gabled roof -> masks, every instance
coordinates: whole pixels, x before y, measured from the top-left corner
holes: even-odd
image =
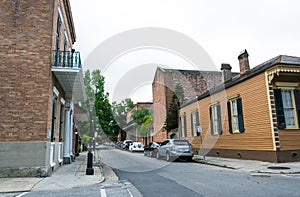
[[[188,101],[181,106],[182,107],[186,106],[197,101],[209,96],[212,94],[216,93],[230,87],[242,82],[261,73],[274,66],[278,64],[289,65],[295,65],[300,66],[300,57],[296,57],[283,55],[279,55],[279,56],[273,58],[253,68],[248,72],[246,74],[237,76],[232,79],[224,84],[221,84],[214,87],[210,89],[204,93],[200,95],[195,98]]]

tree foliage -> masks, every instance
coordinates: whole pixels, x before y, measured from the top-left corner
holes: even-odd
[[[127,121],[126,119],[127,115],[127,113],[134,105],[133,101],[129,98],[125,98],[127,99],[121,101],[120,103],[114,102],[112,104],[112,108],[114,116],[114,118],[117,124],[116,128],[121,134],[121,136],[122,140],[126,139],[126,132],[121,129],[126,125]]]
[[[152,116],[152,112],[151,110],[144,107],[145,106],[140,106],[139,108],[132,113],[131,117],[132,117],[134,122],[138,125],[139,129],[139,134],[145,136],[149,134],[150,134],[151,130],[150,125],[151,124],[153,119]]]
[[[171,131],[178,128],[178,112],[180,105],[184,100],[184,94],[182,86],[180,84],[176,84],[176,85],[172,99],[170,105],[169,105],[167,114],[165,122],[165,127],[164,127],[167,132]]]

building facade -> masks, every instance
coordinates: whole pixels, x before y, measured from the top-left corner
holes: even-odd
[[[223,72],[224,83],[215,87],[184,104],[180,110],[180,138],[189,140],[198,154],[211,156],[250,159],[275,162],[300,161],[300,126],[299,122],[300,112],[300,58],[281,55],[250,69],[247,50],[245,50],[238,56],[240,67],[240,75],[236,77],[226,77]]]
[[[183,88],[184,96],[184,101],[181,101],[181,105],[185,101],[191,99],[213,87],[221,83],[221,72],[217,71],[206,71],[186,70],[166,69],[158,67],[155,74],[154,80],[152,85],[153,101],[153,125],[155,134],[154,137],[154,141],[161,142],[170,137],[170,135],[164,130],[164,126],[166,118],[166,115],[172,99],[176,85],[179,84]],[[233,73],[231,74],[235,75],[238,73]]]
[[[148,143],[153,141],[153,126],[151,122],[151,125],[149,127],[151,131],[150,132],[150,133],[146,135],[142,135],[138,132],[139,126],[134,122],[132,117],[131,117],[133,112],[137,110],[141,107],[143,107],[152,111],[152,107],[153,103],[151,102],[137,102],[128,112],[126,116],[126,124],[123,128],[123,129],[126,133],[126,139],[134,141],[142,142],[145,145],[149,144]]]
[[[1,109],[0,116],[0,176],[48,176],[62,164],[70,163],[74,153],[72,149],[74,104],[86,100],[80,57],[80,53],[75,51],[72,46],[76,38],[70,4],[69,0],[52,0],[48,1],[1,1],[0,6],[2,11],[0,38],[1,45],[0,58],[0,105]]]

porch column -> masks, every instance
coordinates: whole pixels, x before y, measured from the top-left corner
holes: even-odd
[[[69,164],[71,163],[70,156],[70,115],[71,109],[69,108],[66,109],[65,118],[65,123],[64,140],[64,145],[63,162],[65,164]]]
[[[73,109],[74,105],[72,105],[71,108],[69,120],[70,125],[69,136],[70,134],[69,141],[69,153],[70,157],[73,161],[74,157],[73,152],[73,117],[74,111]]]

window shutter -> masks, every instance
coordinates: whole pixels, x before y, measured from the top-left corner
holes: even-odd
[[[297,113],[298,117],[297,115],[298,119],[298,128],[300,128],[300,91],[299,89],[295,89],[294,91],[295,97],[296,109]]]
[[[213,124],[212,110],[212,106],[209,107],[210,119],[210,131],[211,135],[214,135]]]
[[[284,113],[283,105],[282,100],[281,89],[274,89],[274,94],[275,102],[276,112],[278,127],[278,129],[282,129],[286,128]]]
[[[194,130],[193,117],[193,113],[191,113],[191,135],[194,136]]]
[[[186,120],[186,114],[184,114],[184,137],[187,137],[187,133]]]
[[[233,134],[232,133],[232,124],[231,109],[231,105],[229,100],[227,103],[228,120],[229,128],[229,133]]]
[[[197,109],[196,114],[196,126],[199,126],[199,113]]]
[[[221,135],[222,133],[222,128],[221,113],[221,109],[220,105],[217,105],[217,117],[218,115],[217,120],[218,118],[218,123],[219,127],[217,128],[218,130],[218,134]]]
[[[240,133],[243,133],[245,129],[244,128],[243,114],[242,107],[242,100],[243,99],[239,98],[238,97],[237,102],[238,118],[239,129]]]

